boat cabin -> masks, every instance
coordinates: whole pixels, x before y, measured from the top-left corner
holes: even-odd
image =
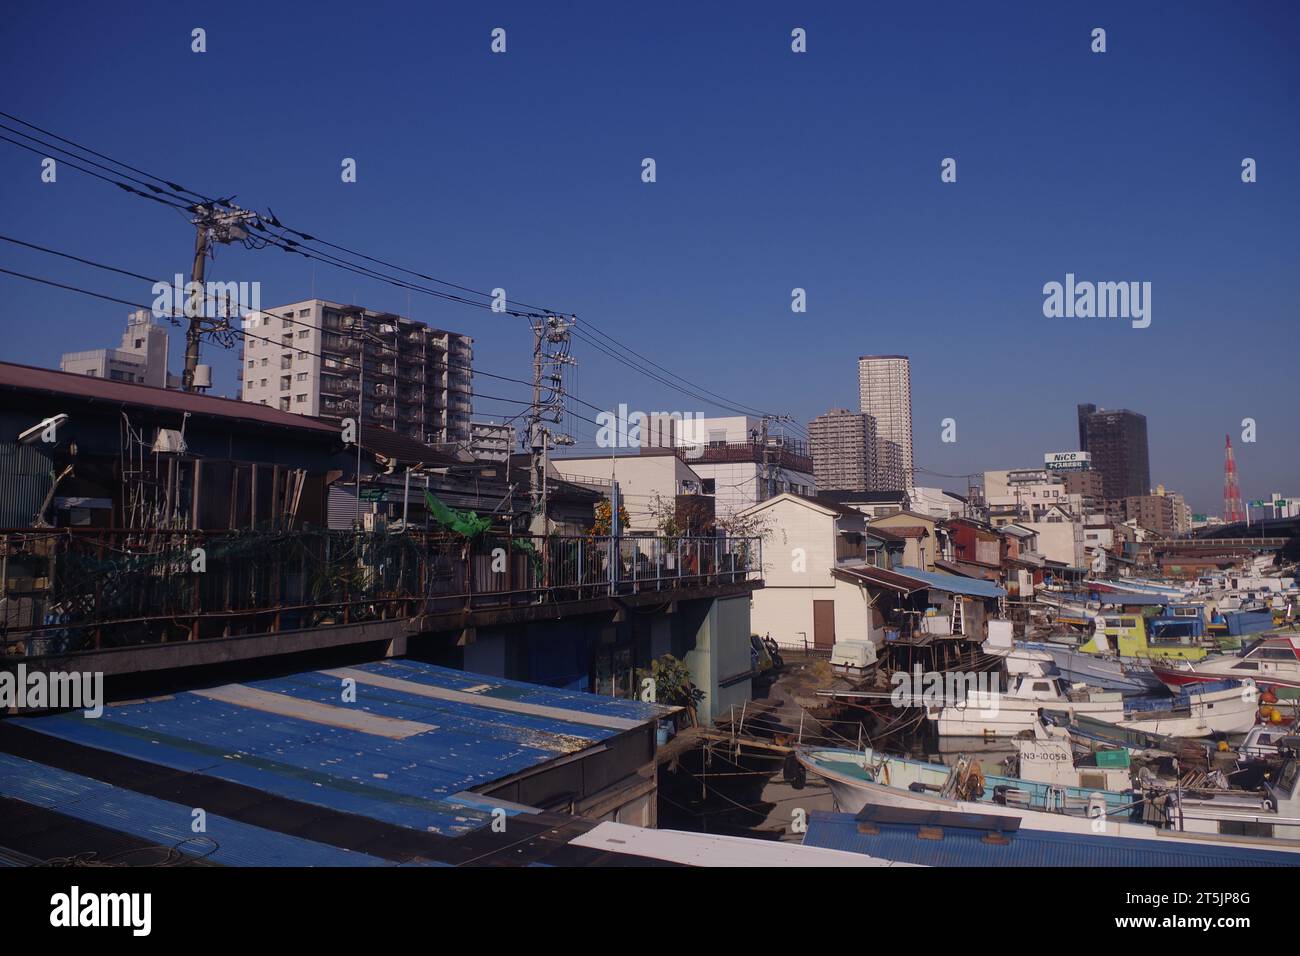
[[[1195,661],[1204,658],[1208,652],[1201,642],[1199,632],[1203,626],[1199,618],[1169,618],[1148,620],[1140,615],[1123,614],[1098,617],[1099,628],[1090,640],[1080,647],[1081,651],[1095,654],[1110,653],[1125,657],[1174,659]]]

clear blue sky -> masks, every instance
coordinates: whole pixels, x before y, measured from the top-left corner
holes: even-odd
[[[1296,362],[1300,203],[1300,13],[1292,2],[1060,3],[793,4],[420,4],[323,0],[314,4],[145,2],[124,15],[105,3],[29,4],[7,11],[0,46],[5,111],[211,195],[225,195],[327,238],[451,280],[585,316],[656,361],[724,396],[806,420],[833,406],[856,407],[856,355],[899,352],[912,356],[916,462],[949,475],[1037,463],[1044,452],[1076,448],[1075,403],[1138,409],[1149,417],[1152,480],[1187,493],[1195,511],[1220,511],[1223,434],[1232,432],[1245,497],[1300,493]],[[193,231],[181,215],[66,169],[54,185],[39,182],[39,158],[0,141],[0,232],[153,275],[188,271]],[[477,367],[526,378],[531,348],[523,321],[431,300],[276,251],[220,248],[209,278],[261,282],[263,306],[316,296],[400,312],[475,336]],[[0,276],[1,358],[56,367],[61,351],[115,345],[128,309]],[[1070,273],[1093,281],[1150,280],[1154,321],[1142,331],[1121,320],[1045,319],[1041,287]],[[577,343],[577,395],[602,407],[715,412]],[[0,265],[148,303],[147,286],[0,243]],[[233,393],[235,360],[209,346],[219,392]],[[523,398],[523,387],[479,378],[477,390]],[[790,312],[790,290],[808,289],[808,314]],[[939,182],[942,158],[958,159],[958,183]],[[489,53],[490,30],[507,29],[507,54]],[[208,53],[190,53],[191,28],[207,29]],[[479,401],[476,414],[498,417],[519,407]],[[808,54],[790,52],[792,28],[807,29]],[[1108,52],[1090,53],[1090,30],[1106,28]],[[342,158],[358,160],[358,183],[340,182]],[[1239,442],[1242,418],[1257,419],[1258,442]],[[657,160],[658,183],[640,182],[641,158]],[[1241,183],[1240,161],[1258,160],[1259,182]],[[958,420],[958,442],[939,441],[944,417]]]

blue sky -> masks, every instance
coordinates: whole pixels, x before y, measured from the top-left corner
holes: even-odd
[[[1038,463],[1043,453],[1076,447],[1075,404],[1133,408],[1149,416],[1152,480],[1186,493],[1196,511],[1221,510],[1223,435],[1232,433],[1245,497],[1299,493],[1295,358],[1300,208],[1300,13],[1292,3],[1084,3],[774,4],[358,4],[323,0],[309,5],[144,3],[123,17],[102,3],[30,4],[12,11],[0,39],[4,111],[210,195],[228,195],[306,231],[442,278],[578,314],[668,368],[733,400],[806,420],[831,407],[856,405],[856,356],[897,352],[912,356],[916,462],[948,475]],[[0,232],[150,275],[188,272],[193,230],[180,214],[66,169],[55,184],[40,183],[39,157],[0,142]],[[263,306],[316,296],[404,313],[476,337],[476,367],[526,378],[531,345],[524,322],[440,301],[276,251],[221,247],[208,277],[261,282]],[[0,275],[1,358],[55,367],[63,350],[115,345],[127,309]],[[1152,324],[1043,317],[1042,286],[1070,272],[1082,280],[1152,282]],[[648,380],[578,341],[577,396],[603,407],[726,413]],[[146,285],[0,243],[0,266],[148,303]],[[208,346],[219,392],[234,393],[234,357]],[[477,390],[522,399],[523,387],[479,378]],[[476,414],[499,417],[520,407],[482,400]],[[192,28],[207,29],[208,53],[189,52]],[[791,288],[807,289],[808,313],[790,312]],[[507,29],[507,53],[488,51],[493,27]],[[942,158],[957,159],[957,183],[939,182]],[[808,53],[790,52],[792,28],[807,29]],[[340,182],[342,158],[358,160],[358,182]],[[1107,29],[1107,53],[1090,53],[1090,31]],[[1257,159],[1259,182],[1242,184],[1240,162]],[[640,182],[642,158],[656,159],[658,182]],[[1244,417],[1259,424],[1254,445],[1239,441]],[[939,441],[945,417],[957,419],[957,442]]]

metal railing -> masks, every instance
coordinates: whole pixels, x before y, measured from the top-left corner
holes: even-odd
[[[66,528],[0,531],[0,655],[48,656],[90,649],[277,632],[283,630],[554,603],[587,601],[610,596],[738,584],[761,577],[761,541],[757,538],[617,538],[488,534],[470,541],[451,534],[412,531],[403,533],[308,530],[277,532],[128,531]]]

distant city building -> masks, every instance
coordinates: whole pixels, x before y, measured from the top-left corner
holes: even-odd
[[[471,431],[471,441],[469,450],[475,459],[506,462],[514,451],[515,439],[515,430],[513,425],[476,421],[470,423]]]
[[[913,486],[907,493],[911,511],[943,519],[965,517],[968,507],[966,497],[938,487],[929,487]]]
[[[675,451],[701,479],[701,493],[715,496],[715,512],[719,518],[729,517],[764,500],[786,492],[813,496],[817,489],[812,458],[806,442],[764,429],[764,419],[752,416],[713,417],[700,417],[673,429],[672,445]],[[656,433],[643,445],[642,453],[655,453],[662,446]]]
[[[1037,522],[1048,510],[1060,508],[1076,516],[1084,511],[1082,495],[1070,491],[1063,475],[1057,474],[1044,468],[1026,468],[984,472],[983,493],[991,524],[997,527],[1012,523]]]
[[[819,493],[830,491],[845,491],[862,492],[873,489],[873,475],[876,439],[876,422],[870,414],[852,412],[847,409],[833,409],[810,422],[808,427],[810,451],[813,459],[814,475]]]
[[[907,485],[902,448],[895,442],[877,436],[875,443],[875,452],[873,460],[871,486],[873,491],[904,491]]]
[[[64,372],[158,387],[178,387],[179,379],[168,372],[168,332],[166,327],[155,323],[149,311],[141,310],[129,314],[127,324],[120,347],[63,353],[59,367]]]
[[[1186,534],[1191,528],[1191,513],[1181,494],[1166,492],[1162,486],[1152,493],[1140,496],[1129,496],[1124,499],[1122,514],[1116,515],[1112,512],[1112,517],[1117,517],[1122,521],[1134,521],[1139,526],[1167,538]]]
[[[1103,494],[1108,500],[1147,495],[1150,486],[1147,421],[1145,416],[1126,409],[1114,410],[1099,409],[1092,404],[1081,404],[1077,407],[1081,450],[1090,453],[1092,469],[1103,476]]]
[[[905,488],[913,484],[913,456],[912,411],[909,359],[905,356],[861,356],[858,360],[860,411],[875,417],[877,439],[897,444],[900,454],[903,480],[899,487]]]
[[[362,425],[375,423],[427,444],[470,444],[472,403],[472,337],[428,327],[424,322],[313,298],[251,314],[243,322],[245,333],[239,353],[241,369],[241,399],[286,411],[336,420],[357,416],[360,407]]]
[[[1056,472],[1063,481],[1066,493],[1079,496],[1084,514],[1105,511],[1104,481],[1101,473],[1090,470]]]

